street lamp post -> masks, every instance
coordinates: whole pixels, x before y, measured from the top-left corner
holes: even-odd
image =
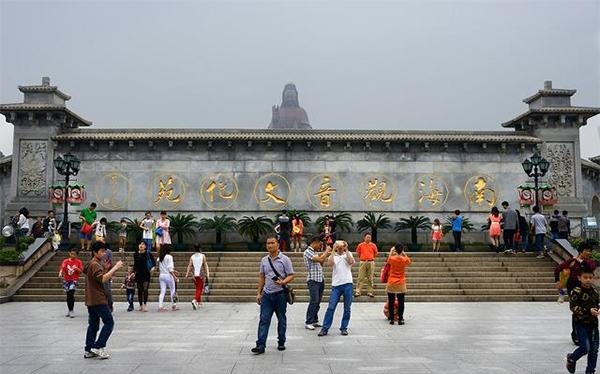
[[[539,206],[539,193],[538,195],[539,185],[538,187],[539,178],[543,177],[548,171],[550,163],[536,152],[529,159],[525,159],[522,163],[522,167],[527,175],[534,178],[535,202],[535,206]]]
[[[69,244],[69,234],[70,234],[68,218],[68,192],[70,176],[75,176],[78,174],[80,166],[80,160],[75,156],[70,153],[67,153],[62,156],[58,156],[54,161],[54,165],[58,173],[65,177],[65,183],[63,196],[64,198],[64,211],[63,220],[60,231],[61,235],[61,242],[59,248],[63,250],[68,248]]]

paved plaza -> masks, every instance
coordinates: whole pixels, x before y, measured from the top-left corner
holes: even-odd
[[[83,346],[87,320],[87,315],[81,302],[76,305],[77,319],[64,318],[65,307],[63,303],[14,303],[0,304],[0,372],[4,374],[53,373],[99,373],[108,374],[131,373],[308,373],[312,374],[331,373],[481,373],[565,373],[564,356],[573,346],[569,339],[570,318],[567,304],[552,303],[407,303],[406,326],[389,325],[382,314],[382,305],[378,303],[357,303],[353,305],[349,336],[340,336],[337,330],[342,308],[340,304],[329,336],[319,338],[316,331],[305,330],[303,323],[306,304],[300,303],[288,307],[287,351],[276,351],[276,327],[272,324],[265,354],[254,356],[250,351],[256,340],[258,309],[256,304],[208,303],[195,312],[186,302],[178,312],[156,313],[125,312],[125,303],[116,304],[115,318],[116,327],[108,346],[112,358],[103,361],[83,358]],[[577,370],[583,372],[585,362],[581,362]]]

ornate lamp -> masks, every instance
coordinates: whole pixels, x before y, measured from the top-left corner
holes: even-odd
[[[70,153],[67,153],[62,156],[59,156],[54,159],[54,165],[58,173],[65,176],[64,197],[64,209],[63,222],[61,228],[61,240],[60,249],[66,249],[69,245],[69,233],[68,210],[69,181],[69,177],[77,175],[80,169],[80,165],[81,161],[74,155]]]
[[[526,174],[530,177],[534,177],[534,189],[535,205],[539,207],[539,202],[538,189],[539,191],[538,178],[543,177],[548,171],[551,163],[536,152],[529,159],[525,159],[522,163],[522,167]]]
[[[59,174],[64,175],[65,168],[66,164],[64,159],[60,156],[58,156],[58,157],[54,159],[54,165],[57,170]]]
[[[532,162],[528,159],[526,159],[526,160],[522,162],[522,165],[523,169],[528,176],[530,176],[533,168],[533,166]]]
[[[542,158],[540,162],[539,163],[539,167],[541,175],[542,176],[543,176],[548,172],[550,164],[546,159]]]

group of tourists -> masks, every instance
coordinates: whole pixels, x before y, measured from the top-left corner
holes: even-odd
[[[277,218],[275,227],[276,239],[278,241],[280,250],[284,252],[291,250],[294,252],[301,252],[304,233],[304,223],[299,214],[293,214],[291,218],[290,217],[287,210],[283,210]],[[337,237],[335,218],[333,215],[326,215],[323,220],[322,229],[320,234],[327,245],[332,246]]]
[[[366,284],[368,297],[373,297],[373,278],[375,257],[378,253],[377,246],[371,240],[371,234],[367,232],[355,250],[360,262],[358,286],[354,291],[352,269],[356,261],[345,240],[337,240],[329,244],[325,235],[311,237],[303,254],[304,264],[307,270],[307,282],[309,297],[305,320],[305,328],[312,331],[319,329],[318,336],[323,337],[328,335],[333,323],[334,314],[339,301],[343,298],[343,312],[339,330],[342,336],[347,336],[351,315],[352,299],[361,295],[362,286]],[[259,267],[259,276],[256,302],[261,306],[256,344],[251,350],[255,354],[265,353],[267,337],[273,314],[277,315],[277,349],[281,351],[285,350],[287,321],[286,313],[290,290],[289,284],[294,280],[294,271],[291,260],[280,249],[279,242],[275,236],[268,236],[266,242],[268,254],[262,258]],[[404,251],[403,245],[399,243],[390,249],[386,264],[390,268],[386,288],[389,308],[388,319],[391,325],[397,320],[399,325],[404,325],[404,297],[407,291],[406,280],[406,267],[410,265],[411,261]],[[331,286],[328,306],[321,325],[319,321],[320,306],[325,289],[323,266],[332,267]]]

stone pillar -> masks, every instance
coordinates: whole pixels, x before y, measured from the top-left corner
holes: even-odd
[[[7,122],[14,124],[13,149],[9,201],[6,207],[5,216],[13,215],[23,206],[27,207],[33,216],[44,215],[51,206],[48,200],[48,186],[56,179],[56,175],[53,163],[55,157],[52,137],[71,128],[76,128],[80,126],[90,126],[90,122],[83,119],[67,109],[66,102],[70,97],[62,92],[55,86],[50,86],[50,78],[44,77],[41,85],[29,86],[19,86],[19,90],[24,93],[24,103],[8,104],[0,104],[0,113],[5,115]]]

